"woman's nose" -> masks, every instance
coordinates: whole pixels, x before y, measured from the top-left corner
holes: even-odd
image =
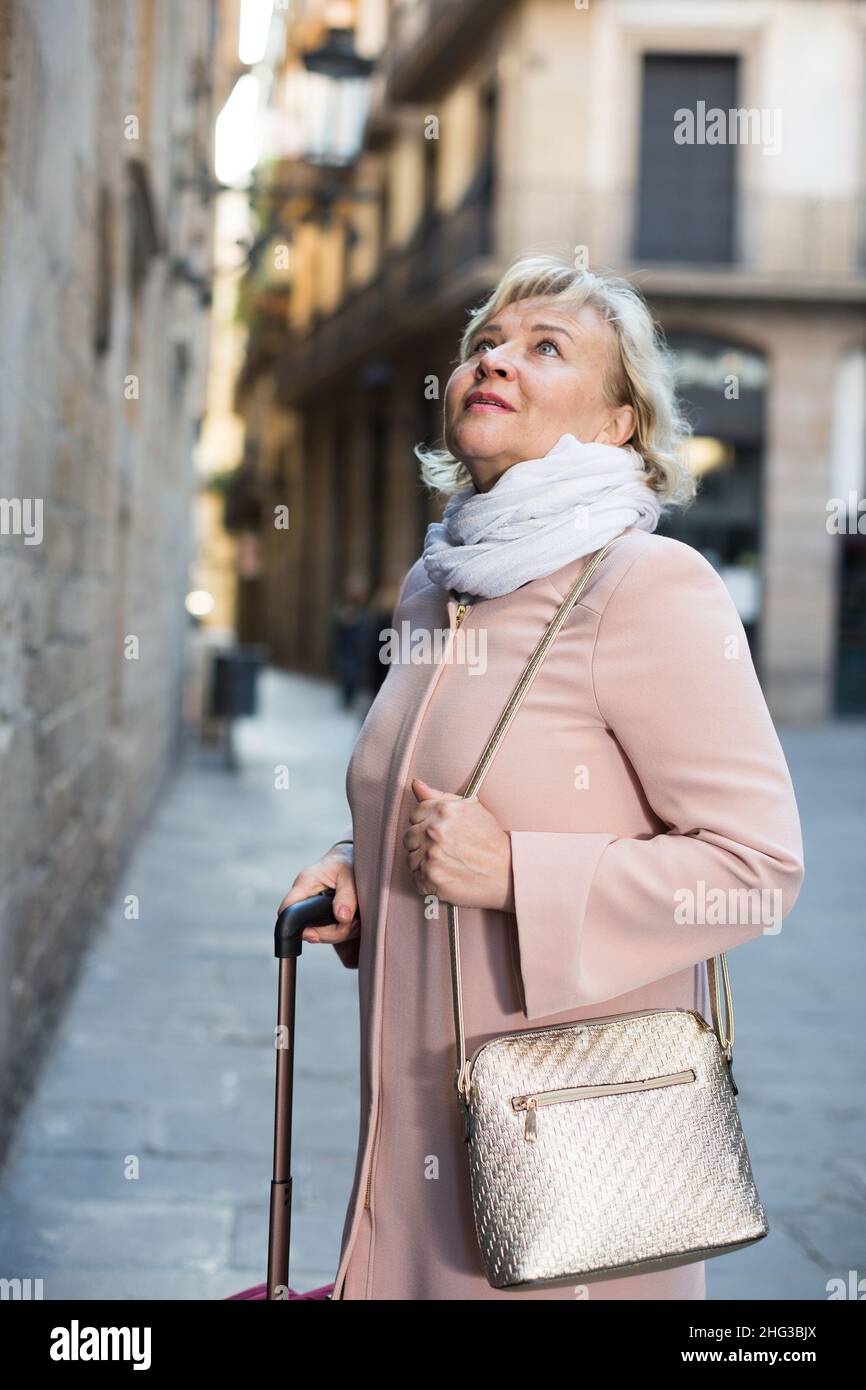
[[[482,377],[486,374],[494,374],[501,377],[510,377],[514,375],[514,366],[502,349],[496,348],[485,354],[479,361],[476,375]]]

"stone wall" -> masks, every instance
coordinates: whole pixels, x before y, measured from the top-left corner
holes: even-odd
[[[208,318],[206,286],[196,280],[209,266],[211,204],[189,177],[208,168],[215,93],[212,77],[223,6],[216,0],[186,6],[171,0],[0,0],[0,771],[0,1154],[5,1151],[14,1117],[52,1037],[53,1023],[134,837],[150,811],[176,750],[180,723],[192,479],[191,451],[202,406]]]

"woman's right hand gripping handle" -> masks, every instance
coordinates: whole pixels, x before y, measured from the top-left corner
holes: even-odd
[[[278,914],[287,906],[319,893],[325,888],[335,888],[333,906],[335,925],[329,925],[303,928],[302,936],[304,941],[334,945],[344,964],[350,967],[357,967],[361,924],[359,916],[353,864],[354,844],[343,841],[332,846],[318,862],[302,870],[295,879],[289,891],[279,905]]]

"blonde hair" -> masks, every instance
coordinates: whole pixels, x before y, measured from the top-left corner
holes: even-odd
[[[473,338],[482,327],[510,303],[542,295],[572,308],[590,304],[613,329],[616,345],[605,372],[604,393],[611,406],[630,405],[637,421],[629,444],[643,459],[649,485],[666,505],[686,505],[696,494],[696,480],[679,453],[692,430],[676,398],[673,357],[642,295],[629,281],[613,274],[581,269],[550,255],[528,254],[517,257],[507,268],[489,298],[472,312],[460,344],[459,363],[466,362]],[[446,496],[474,483],[468,468],[446,449],[430,449],[419,443],[413,449],[421,464],[421,477],[429,489]]]

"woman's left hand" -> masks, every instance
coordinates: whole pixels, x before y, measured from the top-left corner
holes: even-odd
[[[493,815],[475,797],[465,798],[433,788],[419,778],[412,778],[412,789],[419,803],[409,814],[410,827],[403,836],[409,867],[420,895],[432,894],[457,906],[493,908],[509,912],[514,912],[510,838]]]

